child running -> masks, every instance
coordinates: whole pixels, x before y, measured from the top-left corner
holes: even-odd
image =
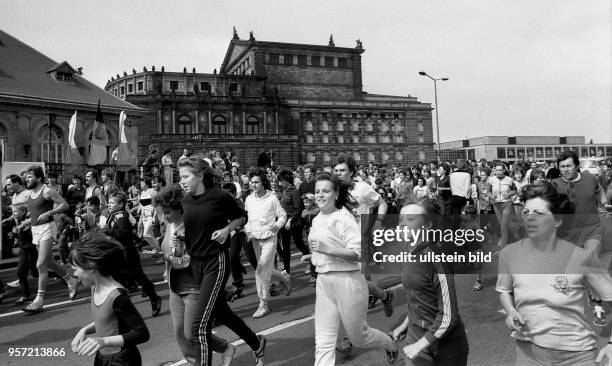
[[[94,321],[81,329],[71,342],[72,351],[81,355],[90,356],[95,355],[94,366],[105,366],[109,365],[126,366],[142,366],[141,356],[136,346],[149,340],[149,332],[142,318],[130,300],[126,290],[113,277],[126,267],[126,261],[123,247],[115,240],[100,233],[87,233],[77,244],[70,256],[70,261],[76,275],[84,285],[91,287],[91,308]],[[94,332],[96,336],[86,336]]]

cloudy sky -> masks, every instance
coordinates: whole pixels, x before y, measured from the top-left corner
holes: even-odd
[[[439,115],[442,141],[487,135],[584,135],[595,142],[612,142],[611,41],[612,12],[609,0],[489,0],[421,1],[409,0],[387,1],[335,0],[288,1],[284,0],[230,1],[61,1],[29,1],[5,0],[0,3],[0,28],[57,61],[67,60],[73,67],[83,67],[85,77],[101,86],[115,74],[154,65],[175,71],[195,67],[198,72],[212,72],[222,61],[235,25],[241,38],[247,38],[250,29],[258,40],[326,45],[332,32],[337,46],[354,47],[356,39],[361,39],[366,50],[362,57],[364,90],[371,93],[415,96],[421,101],[434,103],[433,81],[418,75],[422,69],[435,77],[449,77],[449,81],[438,83]]]

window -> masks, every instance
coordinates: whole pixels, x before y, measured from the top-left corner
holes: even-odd
[[[314,66],[320,66],[321,64],[320,56],[318,55],[312,55],[311,58],[311,65]]]
[[[313,142],[313,136],[311,135],[307,135],[306,138],[306,143],[312,144]]]
[[[269,56],[269,63],[272,64],[279,64],[279,54],[275,53],[270,53]]]
[[[306,55],[298,55],[298,65],[301,66],[306,66],[307,64],[307,59]]]
[[[353,155],[354,160],[358,162],[359,161],[361,160],[361,157],[359,152],[354,152]]]
[[[395,113],[394,116],[395,119],[399,119],[400,118],[398,113]]]
[[[120,94],[122,97],[125,93],[125,86],[120,86]]]
[[[311,163],[315,162],[315,157],[314,153],[310,152],[308,152],[307,155],[307,161]]]
[[[366,131],[368,132],[372,132],[373,130],[373,124],[371,122],[367,122],[366,125]]]
[[[72,75],[68,73],[58,72],[56,74],[56,79],[58,80],[69,81],[72,79]]]
[[[306,120],[305,126],[305,130],[307,131],[311,131],[313,130],[313,126],[312,121],[308,120],[307,122]]]
[[[344,131],[343,125],[344,127],[344,125],[342,121],[338,121],[337,124],[337,129],[335,130],[340,131]]]
[[[345,143],[344,142],[344,136],[342,135],[338,135],[337,138],[337,142],[341,144]]]
[[[372,114],[371,116],[371,113],[366,113],[366,118],[371,118]]]
[[[372,135],[368,135],[366,139],[367,143],[375,143],[376,141],[375,142],[375,137]]]
[[[200,90],[202,91],[206,91],[206,92],[211,90],[211,87],[209,82],[200,82]]]
[[[386,118],[386,114],[384,113],[380,113],[380,118],[382,119]]]
[[[357,135],[353,135],[352,138],[353,143],[357,144],[358,142],[359,144],[359,136]]]
[[[338,119],[342,119],[343,118],[343,114],[341,113],[337,113],[337,117]]]
[[[133,84],[128,84],[128,93],[133,93]]]
[[[178,89],[178,81],[170,81],[169,83],[170,87],[170,90],[175,91]]]
[[[353,121],[351,125],[352,131],[354,132],[358,132],[359,130],[359,122],[355,121]]]
[[[237,92],[238,90],[238,83],[230,83],[229,87],[229,91],[232,92]]]
[[[327,56],[325,58],[325,66],[328,67],[332,67],[334,66],[333,57]]]
[[[291,54],[285,54],[284,57],[284,64],[287,65],[293,65],[293,55]]]
[[[325,119],[326,117],[327,119],[327,113],[325,112],[324,111],[321,115],[321,117]]]
[[[327,163],[331,161],[331,157],[329,152],[324,152],[323,155],[323,161]]]
[[[327,121],[322,121],[321,124],[321,131],[328,131],[329,129],[329,127]]]
[[[39,131],[38,142],[39,140],[39,145],[37,157],[39,161],[43,161],[49,163],[58,163],[62,162],[63,156],[63,136],[61,130],[56,126],[52,126],[50,131],[48,126],[43,126]]]
[[[329,143],[329,139],[328,135],[323,135],[322,138],[322,143]]]
[[[160,132],[161,133],[174,133],[172,125],[171,116],[172,115],[168,112],[166,112],[163,114],[163,118],[162,129]]]
[[[137,84],[137,90],[139,91],[143,91],[144,87],[144,83],[141,81],[140,80]]]
[[[418,132],[422,133],[424,131],[424,127],[422,122],[418,122],[417,124],[417,128]]]
[[[213,134],[226,134],[227,132],[227,128],[225,118],[222,116],[215,116],[213,120]]]
[[[339,57],[338,60],[338,67],[341,68],[347,68],[348,66],[347,58],[341,57]]]
[[[190,117],[186,115],[181,115],[178,119],[178,129],[177,133],[180,134],[191,134],[192,132],[192,126]]]
[[[259,134],[259,119],[255,116],[251,116],[247,118],[247,133],[250,134]]]
[[[356,114],[358,113],[352,113],[351,116],[351,118],[356,119],[358,115]]]
[[[395,138],[395,143],[403,143],[404,141],[403,136],[401,135],[396,135]]]
[[[424,137],[421,135],[419,135],[418,138],[418,142],[420,143],[424,143]]]

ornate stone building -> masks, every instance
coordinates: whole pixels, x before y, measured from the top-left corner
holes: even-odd
[[[258,154],[263,151],[273,152],[277,163],[290,166],[310,162],[320,165],[327,164],[339,153],[350,154],[363,163],[372,161],[378,164],[409,163],[423,159],[434,160],[431,109],[430,103],[421,103],[414,97],[393,96],[365,93],[362,87],[361,55],[365,51],[360,40],[354,48],[336,47],[331,36],[328,46],[257,41],[251,32],[248,40],[239,39],[235,31],[220,68],[211,74],[197,73],[195,69],[172,72],[153,68],[112,77],[104,88],[110,93],[148,111],[139,125],[139,156],[142,161],[150,149],[171,149],[177,158],[184,148],[199,151],[217,150],[234,152],[244,166],[254,165]]]
[[[87,162],[89,141],[95,119],[98,99],[100,102],[109,137],[107,162],[113,147],[118,143],[118,119],[121,111],[125,111],[132,122],[139,119],[145,111],[107,93],[101,88],[87,81],[82,75],[81,69],[76,70],[66,62],[57,63],[34,49],[4,32],[0,31],[0,139],[4,140],[4,161],[45,162],[49,170],[61,171],[68,149],[69,122],[74,112],[78,112],[75,142]],[[129,142],[135,146],[138,134],[136,123],[126,129]]]

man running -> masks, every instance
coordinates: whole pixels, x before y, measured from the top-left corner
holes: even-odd
[[[27,187],[31,192],[28,202],[33,242],[38,251],[38,259],[36,264],[39,274],[37,295],[33,302],[21,309],[24,311],[33,313],[43,311],[45,291],[47,287],[49,270],[59,274],[67,284],[69,292],[69,299],[74,300],[79,281],[54,260],[52,250],[53,240],[57,234],[56,224],[53,220],[53,215],[60,213],[68,209],[68,205],[56,190],[47,187],[44,183],[44,172],[41,166],[33,165],[27,169],[26,179]]]

